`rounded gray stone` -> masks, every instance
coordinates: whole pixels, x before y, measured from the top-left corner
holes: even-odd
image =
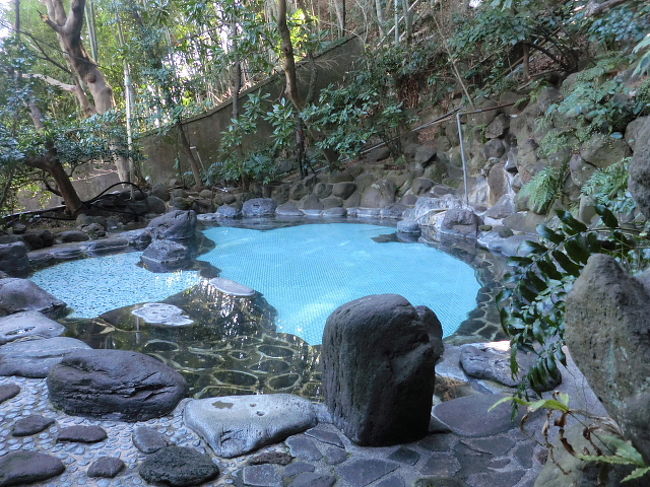
[[[98,426],[88,426],[77,425],[63,428],[58,431],[57,442],[69,442],[92,443],[96,443],[102,441],[107,438],[106,430]]]
[[[22,311],[0,318],[0,346],[20,338],[29,337],[34,337],[49,338],[61,335],[66,330],[62,325],[37,311]]]
[[[16,437],[27,436],[42,432],[43,431],[55,423],[54,419],[45,417],[40,415],[30,415],[15,422],[12,428],[12,435]]]
[[[109,457],[105,456],[97,459],[89,466],[87,473],[88,477],[95,478],[113,478],[119,474],[125,467],[124,463],[121,459],[114,457]]]
[[[0,458],[0,486],[22,486],[32,483],[46,480],[59,475],[64,472],[65,467],[61,460],[53,456],[34,451],[19,451],[12,452]]]
[[[193,320],[189,318],[181,308],[170,304],[162,303],[146,303],[131,310],[131,314],[142,319],[146,324],[174,327],[182,327],[194,324]]]
[[[137,449],[146,454],[154,453],[164,447],[169,446],[169,442],[163,434],[153,428],[145,426],[140,426],[135,429],[132,436],[132,440]]]
[[[46,377],[50,369],[70,353],[76,350],[92,348],[80,340],[66,337],[55,337],[53,338],[28,340],[8,343],[0,347],[0,376],[15,375],[33,378],[39,378]],[[59,329],[53,325],[54,329]]]
[[[161,449],[146,458],[139,468],[139,475],[147,482],[174,487],[181,487],[201,484],[214,479],[219,475],[219,469],[213,462],[209,456],[190,448],[174,446],[169,446]]]

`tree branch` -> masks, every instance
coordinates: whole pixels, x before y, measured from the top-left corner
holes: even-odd
[[[82,29],[84,17],[85,0],[72,0],[70,11],[67,17],[64,27],[63,27],[65,32],[74,38],[79,37]]]
[[[75,85],[68,84],[51,77],[50,76],[37,73],[32,73],[23,75],[28,78],[32,78],[39,79],[51,85],[59,88],[65,91],[73,92],[77,89]]]

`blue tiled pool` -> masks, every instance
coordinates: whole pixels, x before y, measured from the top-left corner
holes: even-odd
[[[205,231],[205,235],[216,243],[216,248],[199,257],[221,270],[221,276],[234,280],[258,290],[277,311],[277,331],[297,335],[311,344],[320,344],[324,324],[330,313],[341,304],[369,294],[396,293],[404,296],[415,305],[426,305],[435,311],[443,325],[445,335],[450,335],[476,306],[476,295],[480,286],[471,267],[463,262],[435,248],[419,243],[408,244],[392,241],[379,243],[372,238],[392,232],[391,228],[362,224],[340,223],[320,223],[263,230],[228,227],[214,227]],[[115,308],[141,302],[161,300],[199,282],[200,278],[196,272],[190,271],[166,274],[154,274],[138,267],[139,252],[69,262],[39,271],[32,277],[35,282],[73,307],[75,316],[92,317]]]

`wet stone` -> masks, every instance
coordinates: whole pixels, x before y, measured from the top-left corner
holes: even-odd
[[[337,465],[343,463],[347,458],[347,452],[343,449],[335,447],[331,447],[326,450],[325,456],[325,460],[328,465]]]
[[[322,442],[343,448],[344,445],[339,435],[335,433],[317,428],[313,428],[306,431],[305,434],[314,438]]]
[[[296,462],[287,466],[284,471],[284,477],[292,477],[302,473],[310,472],[314,472],[316,468],[312,465],[304,462]]]
[[[164,447],[169,446],[169,442],[165,436],[155,429],[144,426],[139,426],[133,431],[132,438],[133,443],[137,449],[146,454],[154,453]]]
[[[496,456],[501,456],[508,452],[515,444],[513,440],[504,436],[499,436],[499,437],[472,439],[461,440],[463,441],[461,442],[470,448],[479,452],[486,453]]]
[[[60,428],[57,439],[58,442],[69,442],[92,443],[99,442],[107,438],[106,430],[98,426],[83,426],[77,425],[63,428]]]
[[[340,476],[347,482],[359,487],[363,487],[396,470],[399,466],[398,464],[374,459],[358,459],[347,463],[337,469]]]
[[[195,449],[173,446],[168,446],[161,449],[146,458],[140,467],[139,472],[141,478],[150,483],[176,487],[181,487],[200,484],[216,478],[219,474],[219,470],[208,455],[202,454]]]
[[[271,464],[282,465],[284,466],[289,464],[293,460],[292,456],[285,452],[275,451],[266,451],[258,454],[252,457],[248,460],[248,464],[250,465]]]
[[[519,419],[511,420],[511,405],[504,403],[489,411],[492,406],[504,396],[499,394],[474,394],[470,396],[462,397],[443,402],[435,406],[432,411],[432,415],[437,419],[448,426],[453,432],[461,436],[470,437],[483,437],[502,433],[516,427]]]
[[[428,478],[423,478],[417,480],[413,487],[466,487],[465,483],[459,480],[451,478],[430,477]]]
[[[248,466],[243,469],[243,481],[246,486],[257,487],[275,487],[281,484],[281,479],[276,466],[268,464]]]
[[[18,395],[21,389],[18,385],[11,383],[9,384],[4,384],[0,385],[0,404]]]
[[[382,481],[377,484],[377,487],[405,487],[405,483],[403,479],[400,477],[396,475],[394,475]]]
[[[522,467],[526,469],[530,469],[533,463],[532,460],[534,453],[534,443],[530,442],[518,446],[514,453],[515,458],[517,459]]]
[[[388,458],[390,460],[410,465],[415,465],[420,458],[420,454],[414,450],[404,447],[400,447],[391,454]]]
[[[56,422],[54,419],[45,417],[40,415],[30,415],[15,422],[12,428],[12,435],[19,437],[32,435],[40,432],[46,429]]]
[[[492,487],[500,485],[506,486],[515,485],[519,482],[526,472],[520,469],[519,471],[501,472],[484,472],[468,476],[467,482],[474,487]]]
[[[99,458],[90,465],[87,472],[88,477],[98,478],[113,478],[119,474],[125,467],[124,462],[118,458],[105,456]]]
[[[336,481],[335,477],[325,474],[309,472],[298,474],[289,485],[291,487],[329,487],[333,486]]]
[[[300,459],[310,461],[317,461],[322,458],[322,454],[313,441],[305,436],[300,435],[288,438],[285,442],[289,448],[293,456]]]
[[[421,447],[427,450],[432,451],[450,451],[456,441],[456,436],[449,434],[433,434],[426,437],[418,443]]]
[[[452,453],[435,452],[431,455],[424,466],[420,470],[421,474],[443,477],[452,477],[459,471],[461,467],[458,461]]]
[[[61,460],[56,457],[34,451],[19,451],[17,452],[12,452],[0,458],[0,486],[18,486],[48,479],[63,473],[65,467]]]

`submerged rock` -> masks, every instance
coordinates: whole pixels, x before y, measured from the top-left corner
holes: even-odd
[[[56,457],[35,451],[16,451],[0,457],[0,486],[22,486],[32,483],[46,480],[59,475],[64,472],[65,467],[61,460]]]
[[[142,319],[146,324],[174,327],[179,327],[192,325],[194,321],[188,317],[182,309],[174,305],[163,303],[146,303],[133,309],[130,314]]]
[[[28,279],[12,278],[0,279],[0,315],[6,315],[25,311],[38,312],[42,313],[52,318],[56,318],[64,312],[66,304],[53,296]]]
[[[171,411],[186,394],[187,386],[183,377],[177,372],[156,359],[140,353],[118,350],[83,350],[71,353],[51,369],[47,378],[47,383],[50,400],[55,407],[61,409],[68,414],[105,419],[112,419],[128,421],[142,421],[163,416]]]
[[[303,431],[317,424],[316,412],[308,400],[288,394],[271,394],[269,395],[241,396],[229,396],[190,401],[185,408],[184,417],[186,425],[198,433],[217,455],[228,458],[235,457],[283,440],[289,436]]]
[[[139,469],[140,476],[147,482],[175,487],[198,485],[216,478],[219,474],[219,469],[212,461],[210,457],[193,449],[175,446],[170,446],[161,449],[144,460]]]
[[[412,441],[425,435],[428,429],[435,379],[434,366],[441,349],[441,330],[429,319],[434,313],[419,313],[404,297],[389,294],[368,296],[348,303],[335,310],[329,317],[325,326],[322,349],[323,371],[323,385],[326,404],[336,424],[351,440],[363,445],[384,445]]]
[[[74,351],[81,349],[91,349],[88,345],[77,339],[65,337],[56,337],[44,339],[36,339],[9,343],[0,347],[0,375],[6,376],[13,375],[35,378],[46,377],[51,367],[58,363],[66,356]]]
[[[50,319],[41,313],[36,311],[24,311],[0,318],[0,346],[20,338],[31,337],[38,337],[43,338],[52,337],[56,337],[62,334],[66,330],[63,326],[57,322]]]

